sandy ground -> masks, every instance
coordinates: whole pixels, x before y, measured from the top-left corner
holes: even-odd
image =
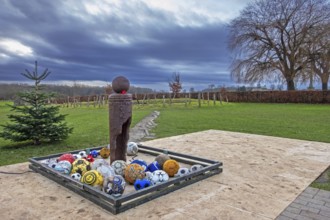
[[[91,202],[39,174],[31,172],[19,175],[0,174],[0,215],[2,220],[13,219],[131,219],[267,219],[274,219],[315,179],[328,167],[330,160],[330,144],[281,138],[222,131],[210,130],[202,132],[143,142],[145,145],[193,155],[224,162],[224,172],[136,207],[118,215],[114,215]],[[21,172],[28,171],[28,163],[0,167],[0,171],[13,172]]]

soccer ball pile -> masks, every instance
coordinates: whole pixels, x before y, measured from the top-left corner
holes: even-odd
[[[105,188],[107,189],[107,193],[111,194],[114,193],[118,193],[122,194],[125,188],[125,184],[121,183],[116,176],[114,168],[110,165],[108,157],[110,156],[110,152],[109,148],[105,147],[99,151],[95,150],[90,151],[88,150],[79,152],[75,154],[66,153],[62,155],[57,158],[51,158],[40,162],[55,170],[63,174],[68,175],[75,181],[78,181],[104,191],[105,192]],[[111,187],[111,190],[108,188]]]
[[[180,164],[176,160],[172,159],[166,154],[159,154],[152,162],[148,163],[141,159],[136,159],[135,157],[138,153],[138,145],[133,142],[129,142],[127,146],[127,155],[133,156],[133,160],[129,163],[122,160],[117,160],[110,164],[109,162],[110,150],[106,146],[99,151],[95,150],[89,151],[90,150],[81,151],[76,154],[71,154],[67,153],[62,155],[57,158],[53,158],[46,160],[40,162],[44,164],[60,173],[71,176],[72,180],[81,182],[87,184],[113,196],[121,196],[124,192],[126,185],[129,184],[134,186],[135,190],[142,190],[151,186],[167,182],[171,177],[178,178],[187,175],[192,172],[196,172],[202,169],[202,165],[197,164],[190,167],[180,167]]]

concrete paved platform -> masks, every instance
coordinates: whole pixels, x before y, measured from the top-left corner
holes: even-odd
[[[153,219],[274,219],[306,189],[310,183],[314,180],[328,167],[330,159],[330,144],[273,137],[231,132],[212,130],[149,141],[142,143],[148,146],[161,148],[221,161],[224,163],[224,171],[220,174],[166,195],[117,215],[113,215],[76,194],[36,173],[28,173],[20,175],[12,175],[0,174],[0,207],[1,219]],[[28,170],[28,163],[0,167],[1,171],[23,172]]]

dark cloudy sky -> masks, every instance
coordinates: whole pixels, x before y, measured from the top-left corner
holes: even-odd
[[[230,55],[227,49],[227,37],[226,24],[240,12],[250,0],[116,0],[73,0],[69,1],[59,0],[55,1],[47,0],[0,0],[0,82],[21,82],[26,79],[19,74],[26,69],[33,70],[34,61],[38,60],[40,69],[49,68],[52,74],[47,78],[47,82],[62,83],[74,82],[101,86],[111,82],[115,76],[124,75],[136,86],[146,87],[158,90],[168,90],[168,82],[171,78],[173,72],[179,72],[182,80],[184,89],[189,90],[192,86],[196,89],[206,88],[209,84],[222,85],[230,85],[234,83],[230,81],[229,71]]]

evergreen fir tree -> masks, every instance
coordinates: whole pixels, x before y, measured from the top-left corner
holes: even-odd
[[[7,123],[6,125],[2,125],[4,128],[0,135],[3,139],[11,140],[16,142],[32,140],[36,146],[42,142],[51,142],[63,140],[72,132],[73,128],[68,127],[65,121],[65,115],[59,113],[60,106],[48,105],[48,99],[54,96],[56,94],[42,92],[41,81],[45,79],[51,72],[46,69],[44,71],[41,75],[38,75],[37,62],[35,60],[35,69],[32,73],[25,69],[25,73],[20,73],[25,77],[34,81],[34,86],[32,90],[18,93],[19,98],[26,104],[22,106],[11,105],[12,111],[16,112],[16,114],[10,114],[8,117],[12,123]]]

